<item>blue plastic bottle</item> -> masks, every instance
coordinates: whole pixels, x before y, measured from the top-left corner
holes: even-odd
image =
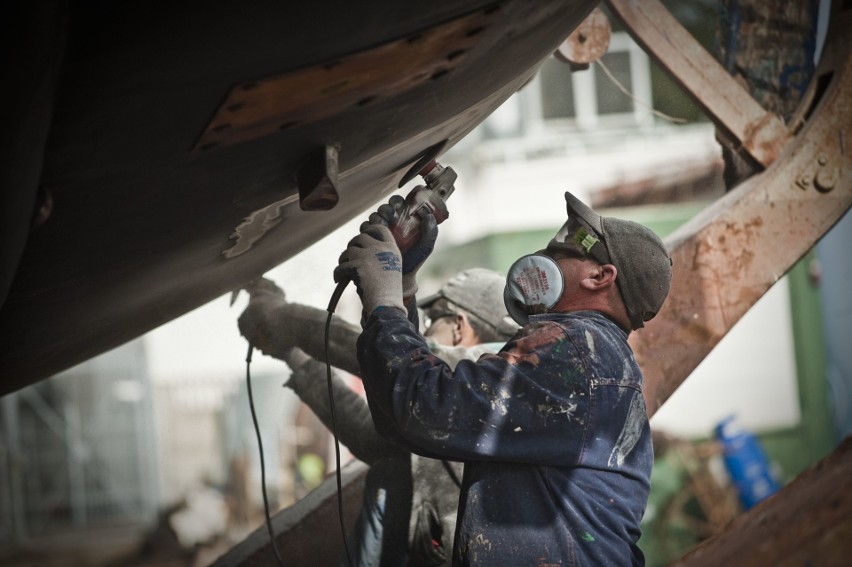
[[[738,427],[735,421],[735,416],[730,416],[719,423],[715,429],[716,437],[723,447],[723,459],[729,474],[736,488],[742,505],[744,509],[749,509],[764,499],[778,491],[780,487],[779,483],[772,473],[769,461],[760,444],[759,440],[751,433]]]

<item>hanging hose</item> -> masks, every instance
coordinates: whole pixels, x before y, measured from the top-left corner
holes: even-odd
[[[265,473],[265,465],[263,448],[261,434],[256,414],[251,385],[250,367],[254,346],[249,343],[246,361],[246,378],[250,409],[258,444],[260,460],[261,476],[261,484],[265,513],[266,524],[275,557],[279,566],[285,567],[279,552],[272,527],[266,486]]]
[[[327,373],[327,381],[332,431],[334,442],[336,462],[336,474],[338,505],[338,513],[341,532],[348,563],[350,567],[354,565],[350,551],[344,521],[340,448],[336,430],[335,404],[334,400],[329,348],[330,340],[330,328],[332,317],[341,296],[349,281],[343,281],[338,284],[333,293],[327,309],[328,315],[326,322],[324,337],[324,343]]]

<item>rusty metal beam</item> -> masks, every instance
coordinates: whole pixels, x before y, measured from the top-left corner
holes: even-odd
[[[801,474],[777,493],[733,521],[724,532],[705,541],[682,558],[673,563],[671,567],[698,567],[771,565],[776,567],[811,565],[848,565],[852,530],[852,438],[848,438],[832,454]]]
[[[841,33],[834,33],[835,41],[828,48],[834,68],[821,68],[814,82],[828,85],[803,127],[778,158],[767,170],[748,179],[709,207],[666,240],[674,262],[674,270],[671,293],[660,314],[643,329],[632,335],[630,341],[646,377],[645,394],[649,415],[653,415],[721,339],[767,290],[783,276],[852,206],[852,60],[850,46]],[[848,30],[848,19],[838,22],[836,28]]]
[[[607,4],[614,14],[620,18],[633,38],[643,47],[704,110],[729,141],[737,143],[759,164],[765,168],[780,155],[791,138],[791,134],[780,117],[765,110],[750,95],[722,66],[668,11],[658,0],[607,0]]]

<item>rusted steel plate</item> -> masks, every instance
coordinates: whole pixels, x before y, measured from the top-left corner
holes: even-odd
[[[631,342],[646,376],[645,395],[650,416],[657,410],[743,315],[775,283],[846,213],[852,204],[852,59],[848,47],[824,95],[807,123],[770,168],[746,181],[717,201],[666,240],[674,262],[672,287],[669,298],[658,316],[643,329],[631,336]]]
[[[852,539],[852,438],[848,438],[829,456],[803,473],[777,493],[733,521],[724,532],[707,540],[671,566],[677,567],[758,566],[848,565],[850,546]]]
[[[760,165],[767,167],[779,156],[792,136],[779,116],[767,112],[748,93],[692,36],[666,9],[658,0],[607,0],[607,5],[623,21],[632,37],[669,72],[706,112],[718,127],[724,131],[727,139],[735,140]]]
[[[246,141],[287,129],[299,123],[316,121],[336,114],[348,108],[368,105],[379,97],[389,97],[405,92],[436,77],[450,72],[464,61],[466,54],[473,49],[482,33],[496,17],[499,7],[493,7],[448,22],[412,36],[389,43],[334,61],[238,85],[231,90],[193,149],[207,150],[217,146]]]

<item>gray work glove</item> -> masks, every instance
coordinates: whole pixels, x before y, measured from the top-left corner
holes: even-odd
[[[286,318],[280,313],[287,305],[284,291],[271,280],[266,278],[261,278],[244,287],[250,296],[248,305],[238,319],[238,327],[242,336],[246,338],[248,342],[265,354],[282,359],[295,344],[295,337],[287,325],[281,322]]]
[[[367,223],[362,224],[360,233],[350,241],[345,251],[341,254],[338,265],[333,272],[334,281],[338,283],[351,280],[355,285],[362,302],[362,315],[361,324],[363,329],[370,314],[378,307],[393,307],[399,309],[403,314],[407,314],[402,298],[402,262],[399,250],[389,228],[383,224]]]
[[[333,365],[357,376],[359,369],[356,353],[356,342],[361,328],[333,315],[330,329],[328,350],[326,350],[324,330],[328,314],[325,309],[286,301],[284,291],[271,280],[264,278],[253,282],[243,288],[251,295],[248,305],[238,319],[239,332],[254,346],[267,355],[283,360],[293,369],[302,361],[292,353],[297,350],[305,351],[306,355],[325,362],[327,355]]]
[[[438,233],[437,221],[433,213],[423,206],[418,213],[420,217],[420,238],[411,248],[402,254],[402,281],[403,297],[405,302],[414,297],[418,288],[416,280],[416,273],[434,249]],[[375,213],[370,215],[369,222],[373,224],[384,224],[388,226],[394,226],[399,220],[405,206],[405,199],[397,194],[389,199],[388,203],[380,206]]]

